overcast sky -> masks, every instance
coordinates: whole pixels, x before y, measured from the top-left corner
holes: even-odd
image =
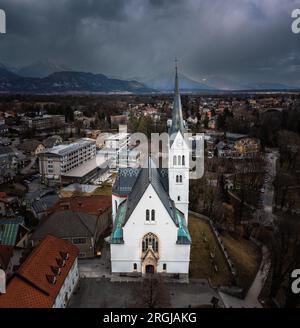
[[[7,35],[0,35],[0,62],[18,66],[45,59],[64,64],[74,69],[127,77],[148,76],[172,69],[174,65],[174,56],[178,57],[181,71],[187,75],[199,80],[207,76],[234,77],[245,81],[269,81],[289,83],[300,83],[300,34],[296,35],[291,32],[291,13],[293,9],[300,8],[300,0],[0,0],[0,8],[6,10],[7,20]]]

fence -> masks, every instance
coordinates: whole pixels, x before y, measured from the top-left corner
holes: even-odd
[[[189,211],[189,213],[208,222],[214,234],[223,253],[227,262],[229,268],[234,278],[236,278],[236,270],[232,261],[229,255],[221,238],[219,233],[215,227],[211,219],[208,217],[204,215],[191,211]]]

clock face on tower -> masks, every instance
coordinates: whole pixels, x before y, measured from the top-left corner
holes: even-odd
[[[180,139],[178,139],[176,143],[177,146],[180,147],[182,146],[182,140]]]

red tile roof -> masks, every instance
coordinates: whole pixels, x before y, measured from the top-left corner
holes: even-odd
[[[0,307],[9,308],[9,307],[18,308],[43,308],[52,307],[59,292],[64,282],[78,255],[78,248],[68,241],[55,237],[51,235],[47,235],[31,253],[19,269],[16,274],[8,284],[6,294],[0,295]],[[56,275],[56,283],[52,284],[47,277],[54,275],[52,267],[58,267],[58,261],[66,252],[69,256],[65,262],[65,266],[61,267],[61,271],[60,275]]]
[[[111,196],[99,195],[93,195],[91,196],[79,196],[64,198],[57,202],[53,208],[53,211],[64,210],[68,209],[70,210],[77,211],[93,215],[98,215],[103,213],[107,211],[111,206]]]
[[[7,196],[6,192],[0,192],[0,198],[7,198]]]

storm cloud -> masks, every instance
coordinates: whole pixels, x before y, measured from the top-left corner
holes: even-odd
[[[200,79],[217,76],[248,81],[263,81],[300,84],[300,34],[293,34],[291,30],[292,19],[291,14],[293,9],[300,8],[300,0],[136,0],[1,0],[0,8],[6,10],[7,22],[7,34],[0,36],[0,61],[13,66],[25,65],[38,60],[48,60],[67,65],[74,69],[125,77],[147,76],[173,69],[174,57],[178,57],[181,71],[193,78]]]

